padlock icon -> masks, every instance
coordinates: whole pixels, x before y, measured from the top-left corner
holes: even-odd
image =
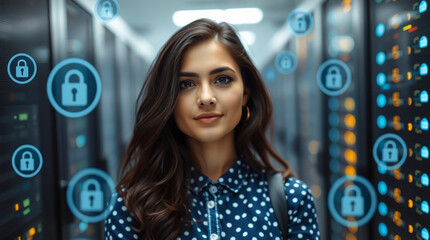
[[[422,120],[421,118],[420,127],[422,130],[428,130],[429,128],[429,122],[427,118],[423,118]]]
[[[362,195],[361,190],[358,186],[354,185],[349,185],[351,186],[346,187],[344,191],[344,195],[342,196],[341,203],[341,214],[346,217],[359,217],[364,215],[364,199]]]
[[[429,149],[425,146],[424,145],[421,149],[420,154],[422,158],[428,159],[429,157]]]
[[[25,151],[22,155],[22,157],[20,161],[20,170],[23,171],[34,171],[34,159],[32,153],[29,151]]]
[[[62,105],[65,106],[83,106],[87,105],[88,98],[87,93],[87,85],[84,81],[84,77],[82,73],[79,70],[73,69],[69,71],[68,71],[65,76],[65,81],[62,85]],[[74,75],[78,76],[79,81],[77,82],[70,82],[70,79],[72,75]]]
[[[104,210],[103,204],[104,200],[103,191],[102,193],[101,187],[99,182],[95,179],[90,178],[83,183],[83,189],[80,194],[80,208],[82,211],[91,212],[99,212]],[[89,186],[93,186],[94,188],[92,191]]]
[[[16,69],[16,77],[23,78],[27,78],[29,76],[29,72],[28,65],[26,61],[22,59],[20,59],[17,64]]]
[[[339,67],[335,66],[331,66],[328,70],[326,75],[325,78],[325,83],[327,88],[334,89],[338,89],[342,87],[342,78]]]
[[[429,178],[427,174],[423,174],[421,177],[421,183],[425,186],[429,186]]]
[[[424,48],[428,46],[428,40],[426,36],[422,36],[420,39],[419,43],[419,47],[422,48]]]
[[[105,18],[112,18],[113,16],[113,10],[114,12],[112,4],[110,1],[104,1],[102,5],[101,14],[102,17]]]
[[[382,152],[382,161],[387,162],[397,162],[398,160],[398,149],[395,142],[393,140],[389,140],[385,142]]]
[[[302,32],[306,30],[307,29],[307,25],[306,21],[305,16],[304,14],[298,14],[295,16],[294,23],[294,30],[297,32]]]
[[[420,102],[423,103],[427,103],[429,99],[428,92],[424,90],[420,93]]]
[[[292,66],[292,61],[290,57],[286,56],[282,57],[281,61],[281,65],[280,63],[282,69],[287,70],[291,68]]]

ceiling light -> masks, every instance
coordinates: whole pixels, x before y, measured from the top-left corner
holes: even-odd
[[[208,18],[217,22],[226,22],[232,24],[255,24],[260,22],[263,18],[263,13],[261,9],[257,8],[233,8],[223,10],[219,9],[197,10],[183,10],[177,11],[173,14],[172,18],[175,25],[181,27],[195,20],[202,18]]]

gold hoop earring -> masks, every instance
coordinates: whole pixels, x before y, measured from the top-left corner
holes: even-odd
[[[250,110],[248,106],[245,106],[247,111],[247,116],[245,120],[241,122],[247,122],[249,120],[250,116]]]

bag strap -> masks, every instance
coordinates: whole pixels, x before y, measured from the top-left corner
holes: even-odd
[[[268,188],[271,201],[274,210],[275,216],[279,224],[280,229],[284,240],[287,240],[288,230],[288,222],[289,218],[288,213],[288,206],[285,193],[284,186],[283,178],[281,172],[276,172],[267,170],[266,176],[268,183]]]

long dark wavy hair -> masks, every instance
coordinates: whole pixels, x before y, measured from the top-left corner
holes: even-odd
[[[229,52],[239,66],[244,84],[250,91],[250,97],[247,104],[250,110],[250,118],[246,121],[242,120],[246,118],[247,110],[243,111],[241,122],[235,127],[235,147],[238,153],[242,154],[244,160],[255,170],[259,172],[263,169],[283,172],[284,178],[292,175],[288,163],[275,153],[265,136],[265,132],[272,117],[272,103],[259,73],[249,57],[233,28],[227,23],[216,23],[207,19],[199,19],[185,26],[176,32],[167,42],[157,56],[150,69],[142,89],[136,106],[138,106],[133,135],[122,160],[120,168],[120,180],[116,188],[118,193],[123,197],[126,206],[139,224],[133,228],[140,234],[140,239],[175,239],[182,229],[192,224],[187,195],[187,185],[190,174],[191,161],[195,159],[190,153],[185,138],[185,134],[180,131],[174,119],[173,114],[180,88],[178,79],[182,58],[186,50],[191,46],[205,40],[214,39],[223,45]],[[276,161],[283,166],[283,170],[275,169],[269,158],[269,154]]]

